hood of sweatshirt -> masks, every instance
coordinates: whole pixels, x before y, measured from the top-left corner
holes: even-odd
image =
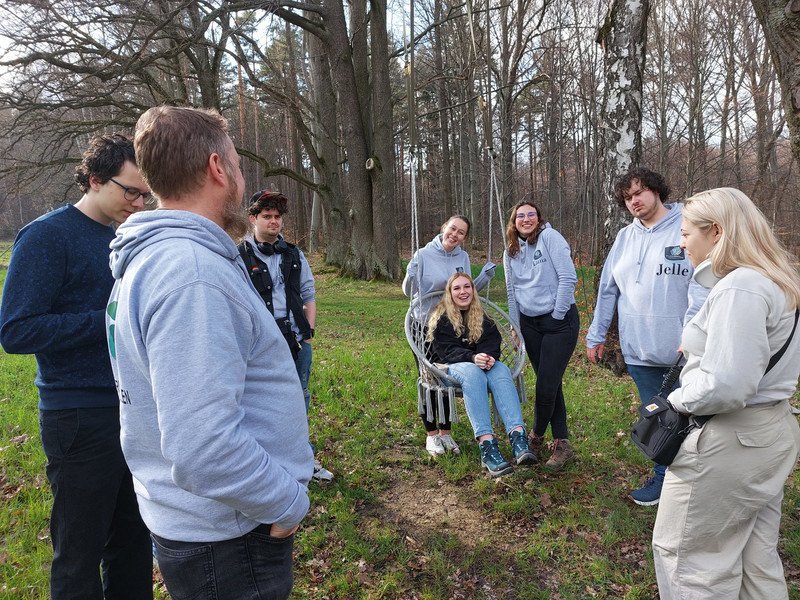
[[[187,211],[160,209],[136,213],[117,229],[116,236],[111,243],[110,265],[114,279],[121,279],[131,261],[143,250],[154,244],[169,240],[182,239],[189,239],[230,260],[235,260],[238,255],[238,250],[232,238],[219,226],[203,216]]]

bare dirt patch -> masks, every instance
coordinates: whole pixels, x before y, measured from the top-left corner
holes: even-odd
[[[419,477],[397,480],[381,495],[379,511],[386,520],[393,522],[413,538],[414,532],[430,532],[435,531],[448,533],[456,537],[465,545],[472,546],[476,542],[491,534],[491,526],[482,512],[469,505],[461,495],[460,489],[448,481]]]

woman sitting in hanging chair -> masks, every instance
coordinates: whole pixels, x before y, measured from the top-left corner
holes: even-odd
[[[443,290],[450,275],[457,272],[472,273],[469,256],[462,246],[470,231],[470,222],[465,216],[453,215],[442,225],[440,233],[424,247],[415,252],[407,267],[406,275],[402,284],[403,293],[413,302],[418,298],[432,292]],[[444,414],[438,414],[438,405],[432,398],[427,398],[432,407],[433,419],[428,421],[427,411],[419,413],[426,431],[426,451],[434,458],[448,451],[457,454],[461,451],[451,436],[451,420],[447,403],[444,408]],[[494,275],[495,265],[487,261],[476,281],[477,289],[483,289]],[[416,320],[424,323],[427,319],[431,309],[435,303],[435,298],[429,303],[417,306],[414,316]]]
[[[502,455],[492,428],[491,413],[488,392],[492,392],[494,403],[507,432],[516,465],[532,465],[536,460],[528,445],[519,398],[510,369],[500,361],[501,347],[501,336],[494,321],[486,315],[476,294],[472,277],[465,273],[456,273],[448,279],[442,300],[433,310],[428,323],[428,339],[432,341],[439,361],[449,364],[448,373],[461,384],[467,414],[480,448],[481,463],[493,478],[512,472],[512,466]]]

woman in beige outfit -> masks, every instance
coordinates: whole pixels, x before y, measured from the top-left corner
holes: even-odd
[[[746,195],[736,189],[724,188],[700,193],[685,201],[681,244],[695,267],[695,280],[711,290],[704,305],[683,330],[682,346],[687,362],[681,374],[681,387],[669,395],[669,402],[681,413],[715,416],[688,436],[666,475],[653,536],[654,559],[661,599],[742,599],[777,600],[789,598],[777,547],[784,485],[795,464],[800,446],[800,429],[787,401],[793,396],[800,372],[800,330],[793,334],[800,297],[800,279],[792,257],[780,244],[763,215]],[[768,370],[770,361],[788,342],[778,362]]]

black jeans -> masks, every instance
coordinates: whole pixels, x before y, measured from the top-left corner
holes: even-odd
[[[554,439],[568,439],[566,407],[562,389],[562,379],[567,366],[576,346],[580,324],[577,307],[574,303],[567,312],[563,320],[556,320],[549,314],[531,317],[520,314],[521,330],[527,353],[537,376],[535,399],[535,419],[533,431],[538,436],[544,435],[549,424]]]
[[[50,529],[54,553],[51,571],[51,598],[56,599],[152,599],[152,555],[149,533],[140,516],[131,476],[120,449],[119,407],[57,410],[42,410],[39,415],[42,444],[47,458],[46,472],[53,493],[53,504]]]
[[[184,542],[168,540],[153,534],[158,564],[172,600],[281,600],[288,597],[293,585],[292,558],[294,535],[284,538],[275,538],[269,535],[270,525],[260,525],[248,534],[229,540],[214,542]]]

